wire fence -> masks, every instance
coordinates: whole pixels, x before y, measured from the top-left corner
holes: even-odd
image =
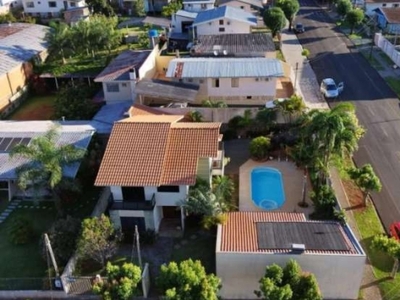
[[[39,278],[33,277],[35,278],[0,278],[0,290],[58,290],[55,285],[55,278],[51,278],[45,277],[42,278],[38,277]]]

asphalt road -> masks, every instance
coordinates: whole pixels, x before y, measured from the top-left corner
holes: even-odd
[[[380,178],[383,186],[381,193],[373,193],[372,198],[383,223],[387,230],[393,221],[400,221],[400,110],[399,101],[395,94],[377,72],[368,62],[352,45],[349,39],[336,29],[333,20],[311,0],[300,0],[301,8],[296,21],[304,24],[306,31],[298,36],[300,43],[311,52],[310,62],[319,82],[324,78],[331,77],[337,82],[344,81],[344,91],[335,103],[331,102],[330,105],[334,105],[339,101],[351,101],[356,107],[356,112],[360,123],[366,130],[365,136],[360,140],[359,149],[354,156],[356,164],[360,166],[366,163],[371,163],[376,173]]]

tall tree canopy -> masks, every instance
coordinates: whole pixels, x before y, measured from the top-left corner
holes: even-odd
[[[284,28],[286,24],[286,20],[285,15],[282,9],[281,8],[276,6],[265,11],[263,16],[263,20],[265,24],[271,31],[273,37],[274,37]]]
[[[293,30],[292,29],[292,26],[293,20],[297,12],[299,11],[300,5],[298,1],[299,0],[279,0],[276,5],[281,8],[284,13],[285,16],[289,23],[289,31]]]

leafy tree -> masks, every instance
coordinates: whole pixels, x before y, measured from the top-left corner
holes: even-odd
[[[364,195],[364,204],[365,206],[371,191],[379,192],[382,187],[379,177],[375,173],[371,165],[370,164],[366,164],[360,168],[353,167],[348,170],[348,173],[351,179],[354,180],[357,185],[362,191]]]
[[[18,20],[15,17],[12,13],[9,12],[5,14],[0,14],[0,23],[16,22]]]
[[[276,106],[281,110],[284,117],[285,119],[287,116],[287,123],[292,123],[292,118],[298,116],[303,113],[306,108],[306,107],[302,98],[302,97],[295,94],[292,95],[292,96],[284,101],[278,102],[280,101],[277,101]]]
[[[394,259],[394,264],[392,269],[391,276],[393,279],[396,275],[398,270],[399,265],[400,253],[400,242],[398,241],[394,238],[389,238],[388,236],[382,235],[379,235],[375,236],[372,242],[372,247],[375,249],[382,251],[386,253]]]
[[[298,264],[295,260],[290,260],[283,269],[279,266],[275,264],[266,267],[265,275],[260,280],[260,290],[255,292],[256,295],[266,300],[322,300],[322,299],[315,276],[312,274],[304,274]]]
[[[292,23],[294,18],[296,14],[299,10],[300,6],[298,0],[279,0],[276,5],[281,8],[286,18],[289,22],[289,31],[293,30],[292,29]]]
[[[285,15],[283,11],[280,7],[275,7],[268,9],[264,12],[263,19],[266,26],[271,30],[272,34],[273,38],[274,37],[285,27],[286,23]]]
[[[263,108],[257,112],[255,119],[253,123],[253,127],[257,130],[263,134],[266,134],[267,132],[270,128],[275,122],[276,118],[276,114],[275,110],[271,109]]]
[[[182,0],[172,0],[168,5],[164,6],[163,7],[161,12],[162,16],[166,17],[170,17],[173,15],[182,8]]]
[[[352,10],[353,6],[350,0],[339,0],[336,5],[336,10],[338,14],[342,17],[344,17]]]
[[[106,268],[106,279],[102,279],[100,278],[95,281],[92,288],[93,292],[102,296],[102,299],[107,300],[127,300],[132,298],[138,291],[137,286],[141,279],[141,271],[140,267],[136,266],[131,263],[125,263],[121,266],[113,265],[108,261]]]
[[[97,109],[92,100],[91,99],[92,93],[92,89],[84,84],[69,84],[62,87],[58,93],[54,104],[55,114],[55,119],[60,119],[64,117],[68,120],[91,120],[95,113]]]
[[[57,196],[56,189],[63,179],[63,168],[76,162],[83,158],[86,150],[77,148],[73,145],[57,145],[60,133],[57,127],[53,127],[42,136],[33,138],[29,145],[20,144],[15,146],[10,153],[11,157],[20,157],[29,161],[16,169],[16,173],[18,178],[18,184],[21,189],[25,190],[28,186],[32,186],[36,194],[41,188],[48,188],[52,190],[54,195]]]
[[[167,265],[161,265],[160,274],[157,280],[157,285],[160,289],[165,299],[172,300],[218,300],[218,292],[221,287],[221,280],[213,274],[206,274],[206,272],[200,261],[194,261],[190,259],[179,263],[171,262]]]
[[[86,4],[87,4],[90,10],[93,14],[102,14],[108,17],[114,16],[114,12],[111,6],[109,1],[105,0],[86,0]]]
[[[192,121],[190,122],[201,122],[203,121],[203,117],[201,113],[200,112],[195,110],[191,110],[188,114],[188,118]]]
[[[266,137],[262,136],[261,136],[251,140],[250,144],[250,148],[249,148],[251,156],[256,160],[262,160],[267,158],[269,150],[270,150],[270,139]]]
[[[74,51],[74,43],[70,28],[66,23],[60,22],[61,23],[50,22],[50,30],[46,33],[45,37],[45,41],[46,41],[48,45],[49,59],[55,60],[61,58],[63,63],[66,63],[65,55],[70,54]]]
[[[215,101],[209,100],[205,100],[201,102],[203,107],[216,108],[226,108],[227,106],[227,104],[223,101]]]
[[[87,218],[83,220],[80,235],[77,244],[77,250],[80,256],[84,258],[91,258],[100,263],[104,267],[108,259],[110,259],[115,253],[117,249],[119,238],[120,240],[119,232],[114,227],[110,219],[106,215],[102,215],[99,217]]]
[[[363,10],[357,8],[349,11],[346,16],[346,20],[350,26],[351,29],[350,34],[353,34],[354,30],[355,27],[361,24],[364,18],[364,14]]]
[[[136,0],[134,3],[134,7],[135,15],[139,17],[142,17],[146,16],[145,8],[145,4],[143,0]]]
[[[234,183],[230,177],[226,176],[214,176],[212,182],[212,189],[214,193],[221,195],[225,201],[229,201],[234,193],[235,189]]]

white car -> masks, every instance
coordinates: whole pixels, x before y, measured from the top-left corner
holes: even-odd
[[[320,88],[321,93],[323,94],[325,98],[336,98],[342,92],[343,92],[344,87],[344,83],[342,82],[341,82],[338,84],[336,84],[334,80],[331,78],[326,78],[322,80]]]

